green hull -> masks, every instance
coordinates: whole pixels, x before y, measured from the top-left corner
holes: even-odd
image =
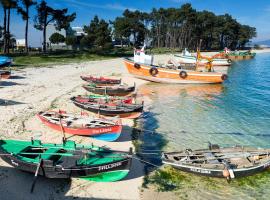
[[[26,141],[4,140],[0,140],[0,157],[7,162],[20,170],[34,173],[39,163],[44,162],[46,163],[44,169],[38,174],[50,178],[82,178],[86,180],[100,182],[109,182],[121,180],[129,173],[131,162],[131,158],[127,153],[114,151],[96,146],[92,145],[85,145],[77,144],[72,141],[67,141],[63,144],[42,144],[40,140]],[[49,163],[49,167],[47,163]]]

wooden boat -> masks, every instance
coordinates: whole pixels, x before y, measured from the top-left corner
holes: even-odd
[[[196,64],[197,59],[196,56],[180,55],[174,55],[174,56],[179,63],[183,63]],[[230,66],[231,64],[231,60],[224,58],[214,58],[212,64],[214,67],[217,66]],[[199,67],[200,66],[205,66],[208,62],[208,60],[207,59],[203,59],[198,62]]]
[[[132,60],[133,59],[125,58],[124,61],[126,67],[130,74],[131,74],[138,78],[151,81],[153,82],[166,83],[176,83],[183,84],[190,83],[194,84],[199,83],[199,84],[206,83],[221,83],[228,78],[226,74],[219,73],[217,72],[202,72],[189,70],[177,69],[170,69],[157,66],[153,65],[137,63]]]
[[[71,114],[67,114],[66,112],[62,111],[57,112],[55,111],[48,111],[46,112],[41,112],[37,114],[37,115],[44,124],[53,129],[59,131],[75,135],[90,136],[94,138],[99,140],[110,141],[114,141],[118,139],[121,135],[122,127],[121,120],[114,120],[114,121],[106,119],[100,118],[95,118],[83,115],[79,116],[75,116]]]
[[[8,57],[4,56],[0,56],[0,68],[7,67],[11,65],[12,63],[12,59]]]
[[[249,51],[231,51],[227,48],[225,48],[224,51],[222,51],[219,53],[213,56],[213,58],[225,58],[235,61],[240,60],[244,60],[253,59],[256,55],[256,53],[252,53],[249,49]]]
[[[75,97],[71,98],[71,100],[75,105],[83,109],[96,113],[100,115],[107,116],[118,116],[121,118],[125,118],[134,119],[140,117],[143,111],[143,103],[141,104],[135,104],[115,103],[106,103],[102,104],[94,102],[83,102],[77,101]]]
[[[102,77],[85,76],[81,76],[81,79],[90,83],[92,83],[100,85],[114,85],[121,84],[121,79],[116,79],[104,77],[100,76]]]
[[[131,104],[133,101],[133,97],[129,96],[125,97],[114,97],[106,95],[98,95],[94,94],[92,95],[85,95],[87,96],[77,95],[79,96],[75,97],[76,101],[78,101],[82,103],[92,102],[101,103],[117,103],[122,103]]]
[[[243,177],[251,175],[265,170],[270,167],[270,149],[260,149],[245,147],[241,147],[237,146],[233,147],[221,148],[217,145],[210,145],[208,149],[196,150],[192,150],[188,149],[184,151],[167,153],[163,153],[162,157],[163,163],[183,171],[206,176],[231,179]]]
[[[181,55],[174,55],[175,59],[180,63],[185,64],[196,64],[199,66],[206,66],[209,61],[209,58],[201,55],[198,51],[196,56],[193,55],[185,49]],[[232,60],[225,58],[214,58],[210,57],[212,58],[212,65],[213,67],[218,66],[230,66],[232,62]],[[198,60],[198,59],[197,56],[202,58]]]
[[[90,92],[94,93],[95,94],[107,95],[112,96],[125,96],[135,91],[135,84],[134,82],[134,86],[121,85],[115,86],[101,86],[94,84],[83,85],[83,88]]]
[[[57,178],[62,179],[77,178],[81,178],[92,181],[105,182],[117,181],[123,179],[129,173],[131,164],[131,155],[126,152],[119,152],[111,150],[107,148],[103,148],[92,145],[83,145],[77,144],[73,141],[64,141],[63,144],[42,144],[40,140],[25,141],[11,140],[0,140],[0,157],[6,162],[17,169],[48,178]]]
[[[1,72],[0,70],[0,79],[9,79],[11,76],[11,72],[6,70],[2,70]]]

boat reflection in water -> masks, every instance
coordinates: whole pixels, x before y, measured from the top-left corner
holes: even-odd
[[[181,94],[182,95],[186,95],[191,97],[195,97],[199,99],[207,99],[209,100],[216,96],[220,95],[223,91],[224,90],[224,86],[220,84],[212,85],[213,84],[197,85],[176,85],[156,84],[147,84],[139,88],[138,93],[139,95],[148,96],[150,99],[152,95],[153,96],[154,96],[160,100],[164,99],[164,100],[168,99],[172,97],[177,97]]]

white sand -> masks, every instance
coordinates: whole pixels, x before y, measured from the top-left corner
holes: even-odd
[[[61,143],[62,139],[62,134],[53,130],[43,125],[34,115],[40,111],[54,108],[61,109],[71,112],[78,112],[82,111],[70,102],[69,98],[75,95],[87,93],[81,86],[84,82],[80,79],[80,75],[93,74],[111,75],[113,73],[122,77],[123,81],[131,85],[136,81],[137,86],[146,82],[129,76],[124,66],[122,59],[111,59],[113,60],[98,61],[60,66],[56,66],[49,68],[30,68],[14,73],[15,78],[7,80],[2,80],[0,86],[0,101],[7,100],[7,106],[0,105],[0,122],[1,138],[19,139],[28,140],[32,137],[47,142]],[[43,178],[38,179],[34,194],[30,194],[30,189],[33,177],[33,175],[21,172],[11,167],[0,159],[0,186],[1,200],[8,199],[63,199],[69,197],[107,199],[139,199],[140,192],[143,176],[143,165],[139,162],[134,160],[131,172],[126,179],[118,182],[110,183],[96,183],[73,178],[71,182],[58,180],[50,180]],[[118,150],[128,150],[133,146],[131,140],[131,128],[126,126],[119,141],[110,143],[96,140],[86,137],[73,136],[70,139],[80,143],[93,143],[100,146],[105,145]],[[133,120],[124,120],[123,123],[127,125],[133,125]],[[14,105],[10,105],[11,101],[15,101]]]

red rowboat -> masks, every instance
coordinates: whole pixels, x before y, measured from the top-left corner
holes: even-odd
[[[0,71],[0,79],[9,79],[11,75],[11,72],[9,71]]]
[[[102,77],[85,76],[81,76],[81,79],[88,82],[93,83],[100,85],[114,85],[121,84],[121,79],[116,79],[104,77],[100,76]]]
[[[113,141],[117,140],[120,136],[122,129],[122,125],[120,119],[114,121],[102,118],[94,118],[81,114],[81,116],[75,116],[71,114],[68,114],[64,111],[58,111],[60,112],[52,111],[48,111],[46,112],[41,112],[37,114],[37,115],[44,124],[55,130],[75,135],[88,136],[94,137],[96,139],[108,141]]]

